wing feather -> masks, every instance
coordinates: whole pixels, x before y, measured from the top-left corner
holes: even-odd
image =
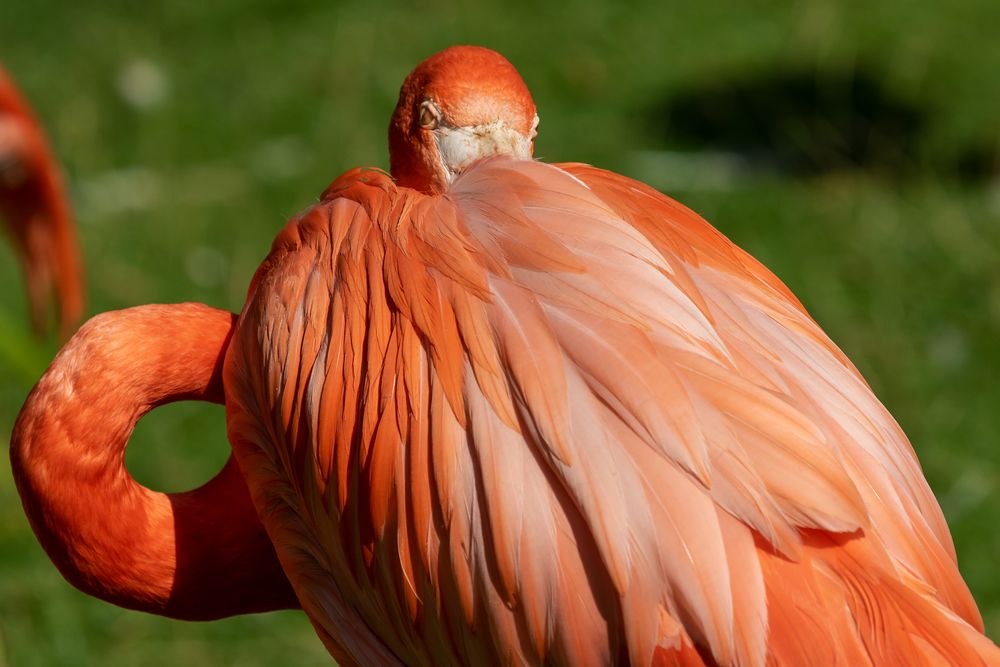
[[[332,651],[363,664],[552,664],[864,665],[910,652],[932,662],[945,656],[986,664],[993,648],[977,640],[978,613],[956,569],[950,537],[909,444],[854,368],[777,278],[690,211],[640,184],[588,167],[493,159],[467,170],[442,197],[401,189],[376,171],[351,171],[332,185],[318,206],[289,224],[255,278],[227,367],[234,401],[230,430],[240,463],[257,479],[255,500],[297,590]],[[787,594],[788,581],[801,588],[800,598]]]

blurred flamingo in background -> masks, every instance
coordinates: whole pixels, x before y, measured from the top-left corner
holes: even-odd
[[[47,327],[48,298],[54,289],[56,299],[56,326],[61,337],[67,337],[82,317],[84,304],[81,262],[75,228],[59,168],[46,142],[39,124],[7,74],[0,67],[0,217],[4,220],[25,273],[32,325],[39,334]]]
[[[15,428],[11,452],[18,486],[33,527],[60,570],[81,589],[123,605],[188,618],[296,605],[273,554],[330,653],[344,665],[998,665],[1000,657],[959,574],[947,526],[905,436],[850,363],[779,280],[694,213],[641,183],[582,164],[548,165],[530,160],[537,123],[534,102],[516,70],[496,52],[474,47],[453,47],[426,60],[406,79],[390,127],[391,174],[360,168],[338,177],[315,206],[289,222],[253,279],[244,311],[234,323],[229,314],[198,305],[148,306],[102,315],[85,325],[63,350],[28,399]],[[122,450],[138,416],[155,405],[182,398],[221,399],[224,390],[229,436],[257,515],[232,463],[203,489],[168,497],[138,487],[123,468]]]

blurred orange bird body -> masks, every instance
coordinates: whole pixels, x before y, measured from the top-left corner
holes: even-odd
[[[32,324],[37,333],[45,330],[48,307],[46,301],[54,290],[57,302],[56,323],[60,335],[66,337],[83,315],[83,280],[76,232],[60,172],[35,118],[7,74],[0,67],[0,216],[5,222],[23,267],[26,278]]]
[[[537,119],[530,94],[513,67],[492,50],[455,46],[423,62],[405,81],[390,129],[391,173],[356,169],[336,179],[317,204],[287,224],[254,278],[239,319],[200,305],[150,306],[95,317],[73,338],[30,396],[15,429],[11,456],[32,525],[64,574],[79,587],[120,604],[181,617],[205,617],[295,605],[275,559],[329,651],[343,665],[733,665],[998,665],[1000,659],[958,570],[948,529],[905,436],[852,365],[778,279],[690,210],[638,182],[582,164],[549,165],[529,160]],[[246,488],[231,463],[209,486],[180,499],[138,487],[122,468],[121,451],[137,417],[154,405],[182,398],[225,400],[230,439]],[[89,406],[105,418],[96,430],[78,410],[101,390],[125,406]],[[111,506],[115,536],[102,512],[83,510],[68,485]],[[123,564],[113,559],[127,539],[129,555],[150,551]],[[68,368],[97,370],[69,378]]]

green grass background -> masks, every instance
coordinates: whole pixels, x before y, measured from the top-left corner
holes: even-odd
[[[251,0],[85,3],[11,0],[0,5],[0,60],[15,75],[46,125],[73,187],[87,267],[91,313],[143,303],[194,300],[239,311],[250,276],[287,217],[309,204],[338,173],[357,164],[387,166],[385,127],[403,77],[422,57],[453,43],[478,43],[500,50],[519,68],[535,95],[542,121],[535,155],[550,161],[585,161],[649,180],[699,211],[782,277],[853,360],[908,433],[952,527],[963,571],[979,602],[991,637],[1000,638],[1000,517],[998,384],[1000,380],[1000,188],[995,180],[968,184],[928,167],[900,181],[858,169],[801,180],[767,175],[727,187],[678,189],[668,175],[636,167],[635,152],[663,146],[644,113],[650,101],[702,82],[754,75],[792,66],[831,72],[864,63],[875,68],[887,89],[934,114],[915,154],[927,164],[947,163],[961,146],[999,143],[1000,3],[990,0],[932,3],[805,0],[794,3],[712,0],[699,3],[375,2],[316,3]],[[320,665],[329,661],[303,615],[291,612],[199,624],[172,621],[118,609],[84,596],[65,584],[38,547],[23,516],[6,464],[0,467],[0,665]],[[227,456],[222,408],[182,404],[158,410],[139,425],[127,461],[139,479],[156,488],[180,491],[207,479]],[[58,347],[29,337],[21,279],[7,247],[0,255],[0,432],[8,434],[24,397]],[[160,99],[144,107],[127,102],[120,80],[145,66],[163,74]]]

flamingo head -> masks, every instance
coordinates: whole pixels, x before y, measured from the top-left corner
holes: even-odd
[[[455,46],[442,51],[421,62],[405,80],[389,128],[390,171],[399,184],[427,192],[441,192],[466,168],[480,159],[495,155],[506,155],[526,159],[531,157],[538,124],[538,116],[529,90],[516,70],[503,56],[486,48],[470,46]]]

